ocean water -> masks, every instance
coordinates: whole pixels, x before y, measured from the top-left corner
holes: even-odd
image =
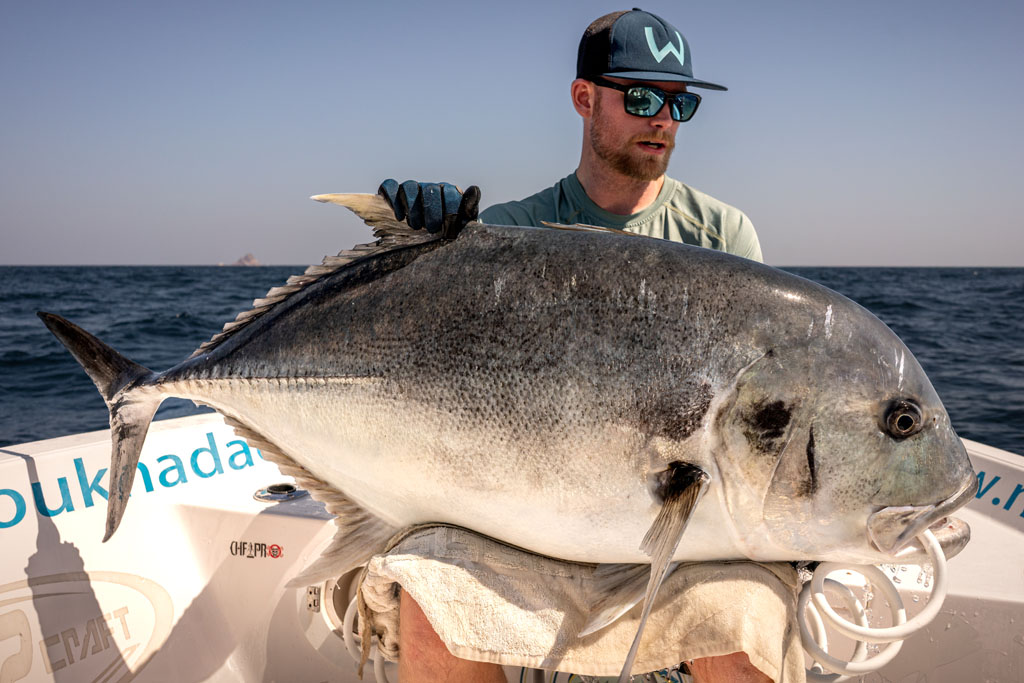
[[[178,363],[270,288],[303,269],[299,267],[8,267],[0,267],[0,446],[106,428],[109,413],[89,378],[34,314],[41,310],[57,313],[79,324],[135,361],[158,371]],[[826,285],[867,307],[902,338],[931,378],[959,435],[1024,455],[1024,269],[946,268],[789,268],[791,272]],[[201,412],[188,401],[171,399],[160,408],[157,419]]]

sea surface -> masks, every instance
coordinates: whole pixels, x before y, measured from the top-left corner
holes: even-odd
[[[57,313],[85,328],[133,360],[155,370],[163,370],[182,360],[264,293],[303,267],[26,267],[0,266],[0,446],[107,428],[109,413],[91,381],[35,315],[39,310]],[[825,285],[862,304],[890,326],[904,341],[927,372],[961,436],[1024,455],[1024,268],[787,268],[792,272]],[[157,419],[203,412],[187,401],[170,399],[160,408]]]

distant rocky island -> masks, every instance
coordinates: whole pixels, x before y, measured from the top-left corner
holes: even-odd
[[[234,266],[258,266],[262,265],[256,257],[251,253],[246,253],[243,257],[239,258],[236,262],[229,265]],[[222,266],[227,264],[222,263],[218,263]]]

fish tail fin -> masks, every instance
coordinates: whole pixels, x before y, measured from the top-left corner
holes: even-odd
[[[103,397],[109,409],[112,446],[106,528],[103,541],[107,541],[113,534],[121,520],[135,476],[137,464],[148,428],[163,397],[158,395],[132,392],[133,385],[153,375],[152,371],[128,359],[86,331],[61,317],[50,313],[38,312],[39,316],[47,327],[68,350],[90,377]]]

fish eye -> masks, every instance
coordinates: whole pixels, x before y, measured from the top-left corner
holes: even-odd
[[[909,399],[898,399],[891,401],[886,410],[883,421],[885,430],[892,437],[898,439],[904,439],[920,431],[924,423],[921,411],[918,405]]]

